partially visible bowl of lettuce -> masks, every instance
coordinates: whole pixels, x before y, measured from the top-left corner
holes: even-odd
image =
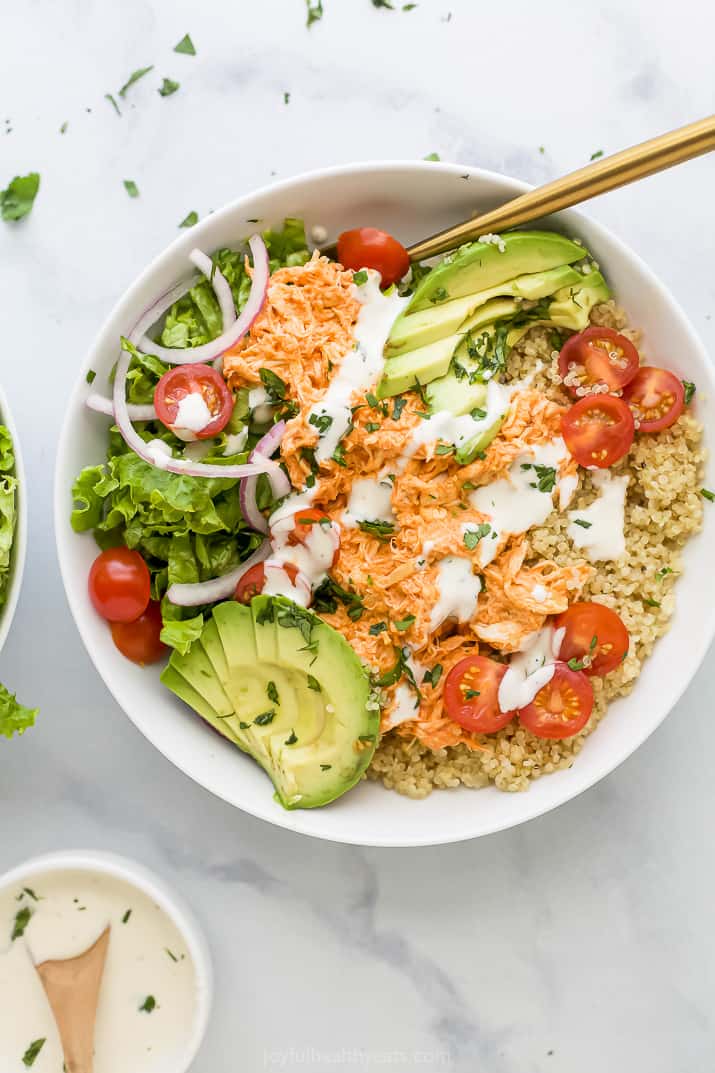
[[[0,388],[0,652],[8,636],[20,594],[26,554],[27,528],[26,485],[17,432],[6,397]],[[36,711],[19,704],[11,690],[0,682],[0,737],[10,738],[23,732],[34,723]],[[4,673],[0,657],[0,679]]]

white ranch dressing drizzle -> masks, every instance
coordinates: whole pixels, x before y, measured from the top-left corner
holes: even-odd
[[[495,556],[499,546],[499,538],[506,534],[517,535],[543,523],[554,509],[553,492],[543,492],[538,489],[538,478],[533,465],[545,466],[557,469],[570,457],[563,439],[557,436],[552,441],[532,447],[513,462],[506,477],[480,487],[471,493],[469,499],[473,508],[486,516],[492,528],[492,534],[480,540],[478,547],[481,566],[487,565]],[[557,476],[555,487],[561,495],[561,479]]]
[[[420,706],[419,698],[409,684],[402,681],[396,688],[392,708],[387,719],[388,726],[393,727],[410,720],[418,718]],[[411,654],[404,660],[412,672],[417,683],[421,683],[427,667],[417,662]]]
[[[276,521],[277,512],[270,518],[272,551],[270,563],[282,567],[288,564],[294,565],[306,578],[311,590],[317,588],[325,578],[332,564],[335,552],[340,542],[340,526],[332,521],[330,525],[318,523],[306,525],[303,539],[295,543],[289,543],[289,538],[294,529],[294,513],[302,507],[296,505],[294,510],[286,515],[281,507],[281,517]],[[296,589],[286,574],[286,580],[292,589]],[[295,602],[306,603],[304,599]],[[288,595],[283,592],[273,594]],[[280,588],[280,579],[276,583]],[[290,599],[297,598],[291,594]]]
[[[41,900],[36,902],[26,894],[18,903],[19,887],[0,893],[0,949],[9,944],[0,955],[0,1068],[21,1069],[21,1057],[32,1040],[47,1038],[34,1066],[37,1071],[63,1069],[63,1058],[56,1025],[34,965],[47,959],[75,957],[90,947],[109,923],[111,927],[109,946],[99,1001],[95,1039],[95,1067],[98,1073],[164,1073],[181,1067],[196,1017],[197,987],[195,968],[180,933],[161,908],[133,886],[117,878],[99,873],[69,870],[32,878],[27,884]],[[33,912],[23,937],[9,943],[16,912],[25,906]],[[151,1013],[139,1009],[150,994],[157,1002]],[[127,910],[132,910],[126,922],[122,922]]]
[[[299,570],[294,582],[285,568],[284,564],[274,559],[269,559],[264,561],[264,572],[265,580],[261,591],[265,595],[284,597],[304,607],[308,607],[311,599],[311,580]]]
[[[590,505],[583,509],[568,512],[569,522],[567,534],[577,548],[585,550],[588,557],[592,562],[617,559],[625,554],[626,549],[624,529],[626,491],[629,479],[627,475],[615,477],[607,470],[594,471],[592,473],[592,482],[601,495]],[[577,519],[588,523],[585,527],[577,524]]]
[[[386,476],[378,478],[364,478],[355,480],[352,485],[346,509],[342,516],[342,524],[347,527],[354,528],[361,521],[382,521],[392,523],[395,519],[391,504],[393,484]]]
[[[354,330],[355,346],[343,359],[323,396],[314,404],[308,416],[328,416],[331,420],[330,426],[321,435],[315,450],[316,461],[323,462],[332,457],[338,444],[347,431],[352,417],[350,404],[355,392],[365,392],[376,383],[384,367],[383,350],[393,322],[410,300],[400,296],[396,290],[384,295],[380,289],[380,274],[367,269],[368,279],[363,285],[354,288],[355,297],[360,301],[361,307]]]
[[[513,654],[499,687],[498,696],[499,709],[503,712],[514,711],[524,707],[531,703],[539,691],[553,678],[555,666],[565,631],[549,625],[526,637],[519,651]]]
[[[164,441],[158,438],[152,440],[147,443],[147,451],[155,467],[161,469],[165,468],[168,460],[172,457],[172,451],[170,446]]]
[[[475,614],[479,595],[482,587],[480,578],[473,573],[471,560],[453,555],[444,557],[437,565],[438,577],[439,597],[430,613],[430,631],[434,632],[447,618],[454,618],[460,623],[468,622]]]
[[[453,445],[458,448],[486,432],[506,414],[514,388],[503,385],[494,380],[490,380],[487,386],[487,394],[484,418],[476,419],[469,414],[456,416],[450,411],[445,410],[436,412],[428,418],[422,419],[414,429],[410,439],[397,462],[397,471],[403,471],[409,460],[421,446],[432,444],[439,440]]]
[[[213,415],[201,392],[189,392],[178,401],[177,410],[173,425],[173,430],[180,438],[191,437],[196,433],[201,432],[213,419]]]

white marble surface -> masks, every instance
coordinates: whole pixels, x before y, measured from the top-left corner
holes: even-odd
[[[214,947],[218,981],[215,1013],[196,1073],[305,1069],[447,1070],[464,1073],[706,1072],[715,1064],[713,997],[715,864],[708,825],[715,801],[709,757],[714,696],[712,656],[663,728],[622,768],[582,798],[523,828],[466,845],[413,851],[361,851],[295,837],[238,813],[187,781],[132,728],[97,678],[69,616],[57,569],[50,516],[53,446],[77,362],[111,305],[140,268],[176,234],[176,224],[193,208],[201,214],[257,184],[331,162],[428,154],[492,168],[537,182],[584,163],[596,149],[609,151],[712,111],[714,12],[703,0],[607,0],[599,4],[422,0],[413,12],[374,10],[370,0],[324,0],[325,18],[308,32],[303,0],[122,0],[30,0],[3,5],[0,44],[0,132],[10,118],[12,134],[0,133],[0,182],[33,168],[42,172],[42,189],[32,217],[16,229],[0,224],[0,371],[18,418],[29,474],[31,538],[26,582],[15,628],[0,660],[0,676],[43,710],[36,731],[0,748],[0,871],[39,851],[71,846],[101,847],[135,856],[183,889],[202,918]],[[676,293],[708,343],[715,344],[712,212],[713,160],[703,160],[598,201],[589,210],[636,248]],[[157,70],[132,90],[121,120],[104,100],[136,67],[151,63]],[[162,100],[155,88],[165,74],[181,81],[180,93]],[[174,55],[172,47],[188,29],[199,56]],[[121,184],[126,177],[137,181],[142,196],[130,201]]]

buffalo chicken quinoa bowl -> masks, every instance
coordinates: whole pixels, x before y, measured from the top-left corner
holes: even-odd
[[[164,661],[163,684],[270,775],[280,804],[294,809],[327,804],[366,776],[412,798],[457,785],[524,791],[538,777],[570,766],[614,699],[630,690],[673,610],[682,546],[700,526],[703,507],[701,429],[689,410],[696,386],[650,360],[588,248],[552,230],[485,235],[431,266],[412,266],[398,240],[366,227],[341,234],[336,263],[308,249],[301,220],[287,219],[281,229],[254,235],[246,248],[190,255],[200,274],[162,298],[122,342],[111,394],[91,393],[87,405],[107,415],[108,459],[83,470],[74,486],[73,528],[93,531],[101,550],[89,573],[89,596],[123,655],[139,664]]]

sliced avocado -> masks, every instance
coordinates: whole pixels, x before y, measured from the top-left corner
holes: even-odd
[[[506,415],[506,413],[493,422],[490,427],[462,445],[455,452],[455,458],[458,463],[462,465],[467,465],[472,463],[481,452],[485,451],[500,430]]]
[[[556,325],[576,331],[582,331],[588,326],[590,313],[594,306],[609,299],[611,292],[602,274],[595,270],[580,277],[579,285],[569,285],[556,292],[554,298],[549,307],[549,320]]]
[[[586,253],[584,247],[555,232],[533,230],[505,232],[501,237],[502,253],[499,245],[481,242],[468,243],[444,259],[418,284],[406,312],[412,313],[490,288],[521,275],[545,272],[556,267],[582,260]]]
[[[458,378],[453,370],[449,370],[445,375],[431,382],[425,389],[425,394],[431,412],[448,411],[458,416],[468,413],[476,408],[483,408],[487,397],[487,384],[481,381],[470,383],[469,378]]]
[[[561,265],[548,271],[518,276],[471,295],[428,307],[415,312],[401,314],[393,324],[385,349],[386,358],[393,357],[423,346],[456,332],[468,317],[491,299],[502,296],[520,298],[531,301],[551,295],[563,288],[580,283],[584,277],[568,265]],[[485,318],[482,323],[496,319],[493,315]]]
[[[458,332],[435,342],[387,360],[376,393],[378,398],[385,398],[399,394],[414,387],[418,383],[424,385],[445,374],[450,366],[451,358],[467,333],[491,324],[495,321],[513,316],[519,307],[513,299],[497,299],[480,306],[471,316],[464,320]]]
[[[285,808],[310,808],[326,804],[351,788],[359,779],[374,754],[379,730],[379,710],[360,660],[343,636],[316,616],[284,598],[255,597],[250,608],[232,601],[217,606],[200,639],[185,657],[175,651],[162,675],[162,682],[262,766],[274,783],[277,799]],[[228,701],[232,715],[224,720],[202,691],[206,666],[211,668],[209,689],[216,698],[214,684]]]

